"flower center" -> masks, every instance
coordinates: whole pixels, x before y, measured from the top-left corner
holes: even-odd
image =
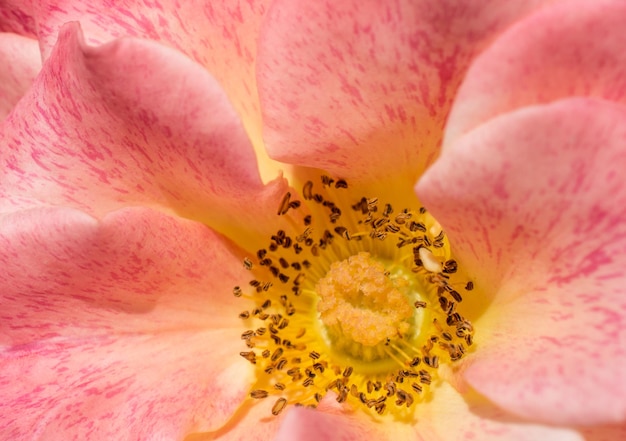
[[[315,289],[319,297],[317,308],[322,322],[333,347],[354,357],[368,361],[377,360],[386,357],[385,345],[390,341],[405,337],[413,326],[413,318],[415,310],[408,297],[409,280],[401,276],[392,277],[383,264],[373,259],[369,252],[360,252],[342,261],[332,263],[326,275],[317,282]]]
[[[272,395],[276,396],[272,412],[276,416],[289,404],[314,406],[330,391],[339,403],[350,402],[381,415],[386,414],[403,417],[414,408],[412,404],[428,397],[427,389],[438,381],[439,363],[452,363],[462,358],[473,343],[473,327],[457,309],[463,298],[459,290],[472,291],[473,283],[460,277],[446,236],[437,222],[424,208],[405,208],[395,214],[391,205],[385,204],[380,211],[377,198],[351,197],[345,181],[322,176],[322,189],[316,193],[310,180],[303,187],[304,204],[287,193],[278,207],[278,215],[286,217],[292,226],[292,234],[280,229],[272,236],[267,247],[257,251],[255,259],[245,257],[243,265],[255,275],[246,288],[234,287],[233,294],[248,301],[249,307],[238,315],[247,326],[241,337],[248,349],[239,354],[255,366],[258,381],[249,395],[253,399],[262,399]]]

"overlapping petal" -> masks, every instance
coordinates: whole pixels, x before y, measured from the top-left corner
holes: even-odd
[[[621,23],[626,12],[619,2],[603,0],[598,5],[575,1],[531,15],[547,1],[411,2],[276,2],[264,27],[259,67],[266,138],[272,156],[294,164],[318,167],[353,180],[364,188],[412,183],[436,158],[449,108],[471,60],[516,19],[530,15],[483,54],[465,82],[447,136],[449,150],[419,186],[420,196],[445,227],[463,264],[475,278],[481,301],[470,300],[479,349],[459,371],[472,386],[508,411],[533,420],[559,424],[608,424],[579,432],[524,423],[468,390],[464,400],[448,384],[438,385],[434,398],[420,407],[417,424],[372,425],[359,414],[343,415],[292,408],[280,419],[269,417],[270,401],[234,412],[247,394],[249,367],[225,342],[239,338],[238,321],[229,291],[242,271],[234,250],[203,225],[170,217],[171,213],[206,223],[253,249],[276,229],[276,204],[288,187],[281,178],[264,187],[251,146],[259,147],[261,126],[256,82],[257,38],[267,2],[118,2],[32,2],[20,19],[0,9],[0,23],[20,27],[26,36],[37,27],[47,61],[41,76],[1,129],[7,149],[0,150],[2,195],[0,227],[2,278],[0,337],[0,424],[11,437],[117,438],[180,438],[191,432],[209,431],[187,439],[267,439],[282,423],[277,439],[361,439],[374,436],[409,437],[426,440],[479,439],[598,441],[621,435],[626,414],[626,384],[619,375],[626,358],[626,311],[621,284],[626,256],[626,190],[619,176],[626,165],[624,108],[595,100],[572,100],[508,114],[472,131],[476,126],[512,109],[576,94],[622,101]],[[159,44],[125,38],[96,48],[85,46],[75,24],[64,28],[55,47],[57,32],[68,19],[81,19],[89,43],[103,44],[125,34],[155,40],[187,54],[191,60]],[[12,107],[34,75],[16,77]],[[582,52],[581,28],[595,31],[590,47]],[[554,35],[567,43],[555,48],[549,44]],[[121,209],[133,205],[147,205],[157,210]],[[89,213],[51,207],[73,206]]]
[[[30,86],[41,67],[41,62],[37,40],[11,33],[0,33],[0,120],[6,116]]]
[[[488,1],[464,2],[431,0],[386,2],[370,1],[319,2],[280,0],[273,4],[262,29],[258,63],[259,86],[264,120],[264,136],[270,156],[281,161],[319,168],[355,181],[388,182],[399,179],[410,185],[437,156],[445,120],[457,88],[473,56],[514,20],[527,14],[545,2],[510,2]]]
[[[623,367],[626,362],[626,307],[623,282],[626,252],[626,187],[622,175],[626,166],[625,129],[626,107],[605,101],[578,98],[559,101],[551,105],[532,107],[501,116],[460,138],[427,173],[417,187],[420,196],[447,231],[461,261],[476,278],[479,295],[493,302],[482,316],[476,321],[478,349],[465,366],[464,376],[478,390],[506,409],[535,420],[561,424],[588,424],[619,423],[626,415],[626,382],[623,377]],[[475,317],[481,305],[475,305]]]
[[[327,413],[305,408],[294,408],[289,410],[276,435],[275,440],[280,441],[298,440],[303,441],[328,441],[332,440],[343,441],[370,439],[404,439],[398,436],[398,428],[402,433],[402,427],[394,424],[377,424],[360,413],[353,412],[340,414]]]
[[[626,44],[626,35],[623,31],[623,25],[626,19],[626,4],[618,0],[603,0],[591,2],[583,0],[575,0],[555,4],[521,21],[500,37],[474,61],[459,91],[446,128],[445,145],[450,145],[460,136],[499,114],[529,105],[547,103],[570,96],[592,96],[620,102],[626,101],[626,55],[622,49]]]
[[[269,0],[245,1],[241,0],[210,2],[199,0],[179,1],[169,0],[147,1],[123,0],[114,2],[86,0],[37,0],[25,9],[37,24],[37,30],[45,58],[51,53],[61,28],[66,22],[75,21],[81,22],[88,45],[100,45],[120,37],[131,36],[156,41],[177,49],[205,67],[219,82],[240,115],[261,160],[265,180],[274,179],[277,170],[274,164],[266,158],[261,139],[261,124],[255,73],[257,38],[262,20],[269,6]]]
[[[474,439],[488,441],[533,441],[541,439],[553,441],[584,441],[583,437],[574,430],[547,427],[513,420],[510,415],[474,394],[461,395],[448,384],[443,384],[438,386],[432,399],[420,404],[412,424],[405,421],[395,421],[390,417],[382,421],[375,421],[358,412],[321,412],[303,408],[294,408],[286,415],[275,441],[298,440],[302,441],[361,440],[365,439],[435,441],[462,441]],[[471,405],[465,400],[470,395]]]
[[[254,151],[237,115],[219,86],[199,65],[174,51],[147,41],[123,39],[98,48],[86,47],[82,42],[76,24],[64,29],[57,46],[34,85],[0,129],[3,145],[0,158],[4,164],[0,176],[3,198],[1,205],[3,211],[41,204],[73,206],[98,216],[123,206],[148,205],[202,221],[252,247],[274,228],[277,205],[287,187],[284,179],[277,179],[265,187],[259,176]]]
[[[177,439],[192,431],[214,429],[222,426],[240,404],[249,388],[249,364],[222,342],[237,340],[241,330],[231,286],[244,275],[236,251],[202,224],[174,218],[148,209],[125,209],[108,215],[101,221],[75,210],[42,208],[4,216],[0,224],[1,257],[0,272],[2,310],[0,324],[0,423],[4,434],[12,439],[24,439],[29,436],[41,439]]]

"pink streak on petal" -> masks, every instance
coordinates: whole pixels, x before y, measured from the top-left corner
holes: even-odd
[[[237,316],[242,306],[232,294],[232,288],[250,277],[232,248],[203,224],[171,217],[146,208],[128,208],[109,214],[101,222],[74,210],[45,208],[16,213],[0,217],[0,278],[3,287],[0,298],[3,307],[0,313],[1,344],[18,345],[47,338],[139,332],[156,332],[165,330],[240,327],[242,322]]]
[[[23,439],[33,433],[43,439],[148,439],[152,437],[179,439],[188,431],[221,428],[244,398],[250,383],[249,366],[228,343],[238,341],[243,326],[237,315],[241,308],[232,295],[232,287],[245,275],[238,255],[214,233],[199,223],[173,218],[148,209],[126,209],[110,214],[100,222],[75,210],[50,208],[5,215],[0,222],[0,305],[0,425],[11,439]]]
[[[122,336],[89,336],[70,340],[58,339],[3,350],[0,356],[0,424],[7,439],[120,440],[155,439],[181,439],[192,431],[211,430],[224,424],[246,395],[250,378],[249,365],[229,346],[220,343],[237,340],[238,336],[234,329],[190,332],[176,331],[154,335],[130,334]]]
[[[576,98],[557,102],[551,105],[523,109],[497,118],[460,138],[426,174],[417,189],[425,204],[445,228],[462,264],[475,279],[478,292],[485,298],[466,296],[469,303],[484,303],[492,298],[494,302],[476,323],[477,351],[468,362],[465,377],[475,388],[501,406],[520,415],[548,423],[589,425],[620,422],[626,417],[626,383],[622,369],[626,362],[626,302],[624,294],[624,267],[626,259],[626,185],[622,177],[626,164],[626,107],[601,100]]]
[[[102,0],[37,0],[32,6],[30,13],[35,16],[44,53],[47,57],[57,39],[59,31],[64,24],[70,21],[79,21],[84,31],[86,41],[93,45],[99,45],[123,36],[132,36],[160,42],[178,50],[205,67],[224,88],[238,113],[242,116],[246,129],[256,145],[261,141],[261,124],[255,73],[258,30],[269,4],[269,0],[236,0],[232,1],[178,0],[135,1],[121,0],[113,2]]]
[[[239,236],[242,243],[254,244],[255,235],[275,232],[276,209],[286,188],[284,180],[278,179],[267,186],[263,185],[258,174],[254,152],[240,121],[218,84],[199,66],[176,52],[153,43],[127,39],[96,48],[84,47],[76,24],[65,27],[58,45],[34,85],[2,127],[3,144],[0,159],[5,165],[1,172],[3,200],[0,206],[2,211],[43,203],[73,206],[99,217],[112,210],[129,205],[157,206],[206,223],[220,231]]]
[[[41,68],[41,62],[37,40],[10,33],[0,33],[0,120],[4,119],[17,102],[31,85],[35,77]]]
[[[37,0],[3,0],[0,6],[0,31],[14,33],[32,38],[37,38],[37,28],[36,21],[32,14],[32,2]]]
[[[264,137],[270,156],[280,161],[320,168],[355,181],[371,181],[405,174],[412,182],[437,157],[444,124],[455,93],[472,58],[506,27],[545,2],[497,1],[464,2],[432,0],[383,2],[377,1],[306,1],[278,0],[272,5],[261,33],[258,64],[259,86],[264,122]]]
[[[626,4],[619,0],[603,0],[591,2],[584,0],[576,0],[557,4],[520,22],[503,35],[490,47],[476,59],[460,89],[446,129],[445,144],[450,145],[460,136],[493,117],[527,105],[551,102],[569,96],[591,96],[622,102],[626,101],[626,54],[623,49],[626,45],[624,26],[626,19]]]

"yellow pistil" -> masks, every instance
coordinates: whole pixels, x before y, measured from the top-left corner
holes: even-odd
[[[238,314],[247,326],[241,336],[247,348],[239,354],[256,368],[257,380],[249,395],[253,399],[264,399],[274,396],[273,414],[278,416],[288,404],[315,406],[330,391],[338,402],[352,403],[379,415],[388,414],[405,419],[415,403],[427,398],[431,384],[438,381],[437,371],[441,363],[451,363],[463,357],[473,343],[474,328],[457,309],[463,298],[459,290],[472,291],[474,282],[461,279],[442,228],[423,208],[395,210],[371,197],[346,198],[347,182],[322,176],[322,189],[318,191],[310,180],[302,189],[303,202],[286,193],[277,210],[279,216],[289,216],[306,207],[310,212],[290,218],[296,232],[291,235],[280,229],[270,239],[267,248],[258,250],[255,258],[246,257],[243,263],[255,276],[247,285],[234,287],[232,294],[248,301],[248,308]]]
[[[315,289],[319,297],[317,308],[321,320],[331,334],[334,344],[349,348],[354,347],[349,343],[354,342],[366,347],[371,348],[406,334],[411,326],[410,320],[414,314],[414,309],[403,289],[407,288],[408,282],[402,278],[391,279],[383,264],[372,259],[368,252],[361,252],[343,261],[333,263],[325,276],[317,282]],[[361,351],[351,354],[357,357],[362,356]],[[342,345],[343,338],[347,340],[348,344]]]

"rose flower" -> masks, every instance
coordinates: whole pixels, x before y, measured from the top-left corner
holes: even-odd
[[[341,439],[602,441],[625,439],[626,395],[626,109],[623,105],[626,73],[626,5],[620,1],[425,0],[409,1],[62,1],[5,2],[0,8],[2,70],[0,148],[0,424],[3,440],[324,440]]]

